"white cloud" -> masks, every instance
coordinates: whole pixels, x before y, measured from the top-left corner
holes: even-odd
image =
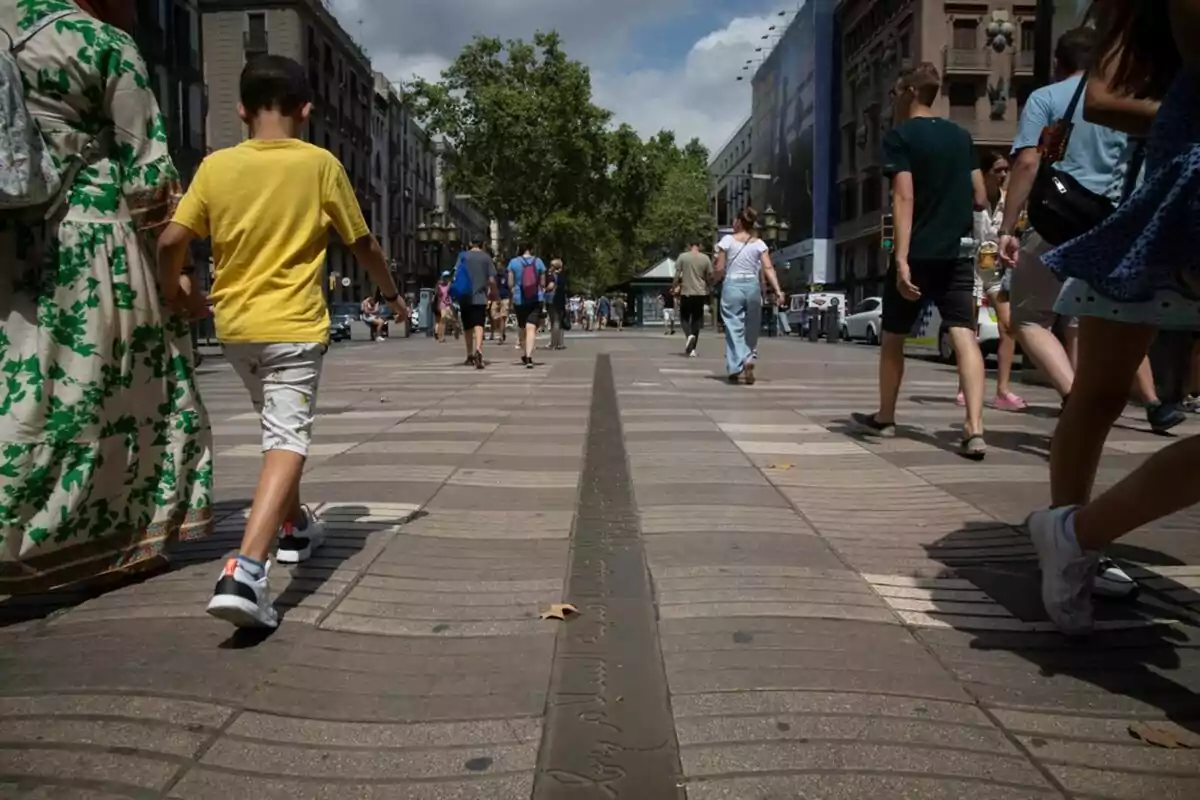
[[[626,71],[632,33],[643,26],[661,22],[697,6],[694,0],[474,0],[327,0],[349,32],[363,41],[377,69],[393,81],[408,81],[415,75],[435,80],[464,44],[479,33],[505,38],[530,38],[535,30],[558,30],[569,54],[592,67],[596,103],[613,111],[617,121],[631,123],[642,135],[650,136],[665,128],[674,129],[681,143],[697,136],[710,150],[719,147],[750,112],[750,72],[741,71],[747,59],[756,58],[755,48],[763,44],[761,37],[776,19],[766,16],[742,16],[696,41],[681,64],[673,68]]]
[[[751,105],[750,78],[753,69],[742,71],[747,60],[757,61],[762,55],[754,52],[774,19],[763,16],[737,18],[721,29],[709,33],[694,44],[682,65],[673,70],[641,70],[630,73],[600,72],[594,74],[596,98],[601,105],[614,110],[619,120],[627,122],[648,137],[662,129],[674,129],[680,142],[696,137],[712,151],[721,146],[749,114]]]

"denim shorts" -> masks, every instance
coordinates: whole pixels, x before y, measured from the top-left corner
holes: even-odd
[[[311,442],[318,387],[323,359],[327,346],[319,343],[231,343],[224,346],[226,356],[250,393],[252,404],[261,417],[264,452],[283,450],[307,456]]]

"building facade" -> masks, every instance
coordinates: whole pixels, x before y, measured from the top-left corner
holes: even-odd
[[[206,153],[205,102],[201,18],[197,0],[137,0],[137,18],[135,37],[148,69],[151,88],[157,99],[166,124],[170,152],[184,184],[188,184]]]
[[[942,91],[933,110],[965,127],[979,148],[993,147],[1008,152],[1026,99],[1035,87],[1035,0],[1011,2],[984,0],[843,0],[837,7],[837,32],[841,80],[838,122],[836,264],[835,283],[846,289],[852,302],[881,292],[891,256],[880,247],[881,218],[890,209],[890,186],[882,171],[882,138],[892,126],[890,93],[901,71],[921,61],[936,64],[942,79]]]
[[[202,15],[204,67],[209,89],[207,123],[208,145],[214,149],[237,145],[249,135],[237,114],[239,76],[247,60],[266,53],[288,56],[305,66],[314,97],[315,110],[301,137],[332,152],[343,163],[365,215],[372,212],[371,162],[373,153],[372,120],[375,79],[367,54],[340,25],[322,0],[199,0]],[[326,265],[330,301],[358,301],[375,287],[341,241],[334,237]]]
[[[710,201],[718,229],[730,227],[738,212],[751,202],[751,184],[753,171],[753,115],[742,122],[726,143],[718,150],[708,166],[710,181]]]
[[[835,187],[833,166],[837,154],[834,127],[837,85],[833,41],[835,3],[831,0],[809,0],[789,20],[752,79],[753,164],[762,177],[751,180],[751,202],[761,215],[769,208],[791,227],[786,241],[778,241],[775,259],[780,265],[785,292],[793,293],[830,282],[833,271],[833,230],[835,222]]]

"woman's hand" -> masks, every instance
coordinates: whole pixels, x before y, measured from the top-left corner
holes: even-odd
[[[190,322],[194,322],[211,316],[211,311],[206,296],[193,283],[191,276],[185,274],[180,277],[176,290],[167,297],[167,304],[170,309]]]

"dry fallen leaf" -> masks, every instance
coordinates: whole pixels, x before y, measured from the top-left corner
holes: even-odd
[[[572,605],[568,604],[552,604],[549,611],[544,612],[540,615],[542,620],[565,620],[568,616],[575,615],[579,613],[578,609]]]
[[[773,464],[769,465],[769,469],[775,469],[785,471],[792,469],[795,465],[788,463],[781,463],[779,464]]]
[[[1154,746],[1170,749],[1200,749],[1200,736],[1173,726],[1159,726],[1153,723],[1137,722],[1129,725],[1128,730],[1133,737]]]

